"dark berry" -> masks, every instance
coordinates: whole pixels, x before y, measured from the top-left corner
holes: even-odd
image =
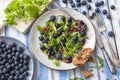
[[[98,9],[97,7],[95,10],[96,13],[99,13],[100,11],[99,7]]]
[[[12,43],[11,45],[12,47],[16,47],[17,46],[16,43]]]
[[[84,31],[81,32],[81,37],[82,37],[86,36],[86,32]]]
[[[10,50],[12,48],[11,45],[6,45],[6,49]]]
[[[57,51],[58,51],[58,47],[56,46],[54,46],[53,49]]]
[[[90,19],[94,19],[94,16],[90,16]]]
[[[75,4],[79,7],[81,6],[81,3],[79,2]]]
[[[18,46],[17,49],[18,52],[23,52],[25,50],[23,48]]]
[[[65,59],[66,64],[67,63],[71,63],[72,61],[72,57],[70,56],[66,56]]]
[[[113,11],[115,9],[115,5],[111,5],[110,7]]]
[[[52,46],[48,46],[48,51],[52,51],[53,49],[53,47]]]
[[[47,37],[46,35],[46,40],[49,40],[50,38],[49,34]]]
[[[75,8],[73,7],[75,7],[75,3],[71,3],[71,7]]]
[[[90,10],[91,9],[91,5],[87,5],[87,9]]]
[[[45,35],[43,34],[46,32],[42,31],[40,33],[41,35]]]
[[[40,48],[41,50],[45,50],[45,46],[43,45],[41,45]]]
[[[85,44],[86,40],[85,38],[81,38],[80,42],[81,40],[80,44],[83,45]]]
[[[97,14],[94,12],[93,11],[92,16],[95,16]]]
[[[23,74],[24,76],[28,76],[30,74],[28,72],[24,72]]]
[[[95,6],[98,7],[99,7],[100,3],[99,2],[95,2]]]
[[[0,45],[4,44],[5,42],[1,40],[0,41]]]
[[[61,60],[62,59],[62,55],[59,53],[58,53],[55,55],[57,60]]]
[[[100,5],[104,5],[104,1],[100,1]]]
[[[67,3],[67,0],[61,0],[64,2],[62,3]]]
[[[82,1],[81,3],[82,5],[86,5],[86,1]]]
[[[44,40],[44,37],[43,36],[39,36],[39,40],[42,41]]]
[[[108,13],[107,18],[107,19],[111,19],[111,17]]]
[[[58,29],[60,26],[60,24],[59,23],[55,23],[55,27]]]
[[[76,2],[80,2],[80,0],[76,0]]]
[[[72,44],[76,44],[76,41],[72,40]]]
[[[73,18],[71,17],[68,18],[68,23],[71,23],[73,20]]]
[[[50,19],[51,21],[55,21],[56,20],[56,16],[52,15],[51,17],[50,15]]]
[[[92,0],[88,0],[88,2],[92,2]]]
[[[86,15],[87,14],[86,11],[83,11],[82,14]]]
[[[73,1],[73,0],[69,0],[69,1],[72,5]]]
[[[104,9],[102,12],[104,15],[107,14],[107,10]]]
[[[74,41],[77,41],[78,39],[77,35],[76,37],[75,35],[73,38]]]
[[[115,34],[111,31],[109,31],[108,34],[108,36],[113,37],[114,35]]]
[[[62,42],[66,42],[66,38],[64,37],[62,37],[61,40]]]
[[[56,33],[52,36],[55,38],[59,37],[58,36],[58,34]]]

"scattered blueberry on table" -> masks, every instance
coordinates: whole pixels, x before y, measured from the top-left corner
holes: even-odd
[[[111,16],[109,14],[105,17],[107,17],[107,19],[111,19]]]
[[[18,45],[14,43],[10,44],[6,44],[8,43],[2,40],[0,40],[0,80],[26,80],[26,79],[29,74],[28,69],[29,71],[29,59],[30,59],[29,55],[28,55],[24,53],[24,49]]]
[[[86,15],[87,14],[86,11],[83,11],[82,14]]]
[[[108,36],[113,37],[114,37],[114,35],[113,31],[109,31],[108,34]]]
[[[102,13],[105,15],[107,14],[107,10],[105,9],[101,11],[103,12]]]
[[[110,7],[113,11],[115,9],[115,5],[111,5]]]

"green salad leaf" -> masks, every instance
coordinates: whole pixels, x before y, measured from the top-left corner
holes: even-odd
[[[90,68],[97,68],[98,69],[104,66],[104,62],[102,58],[99,56],[98,57],[98,61],[100,65],[98,66],[90,66]]]
[[[68,79],[71,80],[86,80],[82,78],[74,77],[76,78]]]
[[[19,18],[21,20],[26,21],[32,19],[37,18],[41,12],[41,8],[46,7],[48,5],[49,1],[50,0],[12,0],[5,9],[4,12],[6,16],[5,17],[6,19],[2,21],[9,23],[7,24],[10,25],[16,24],[15,19],[15,18]]]
[[[55,60],[54,62],[54,66],[55,64],[58,68],[60,66],[60,62],[57,60]]]

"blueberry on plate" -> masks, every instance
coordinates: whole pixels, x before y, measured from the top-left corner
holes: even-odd
[[[86,5],[87,2],[86,1],[82,1],[81,3],[82,5]]]
[[[58,34],[56,33],[52,36],[55,38],[59,37],[58,36]]]
[[[56,46],[54,46],[53,49],[54,50],[58,51],[58,47]]]
[[[69,0],[69,1],[72,5],[73,1],[73,0]]]
[[[79,40],[78,39],[78,36],[74,36],[73,39],[75,41]]]
[[[108,36],[113,37],[114,35],[115,34],[111,31],[109,31],[108,34]]]
[[[10,50],[12,48],[11,45],[6,45],[6,49]]]
[[[46,32],[42,31],[40,33],[41,35],[45,35],[43,34]]]
[[[94,19],[94,16],[90,16],[90,19]]]
[[[83,11],[82,14],[86,15],[87,14],[86,11]]]
[[[53,47],[52,46],[48,46],[48,51],[52,51],[53,49]]]
[[[92,16],[95,16],[97,14],[94,12],[93,11]]]
[[[39,40],[42,41],[44,40],[44,37],[43,36],[39,36]]]
[[[72,44],[76,44],[76,41],[74,40],[72,40]]]
[[[100,5],[104,5],[104,1],[100,1]]]
[[[49,40],[50,38],[49,34],[47,37],[46,35],[46,40]]]
[[[65,58],[66,62],[65,60],[66,63],[71,63],[72,61],[72,57],[70,56],[66,56]]]
[[[107,10],[104,9],[102,12],[104,15],[107,14]]]
[[[23,48],[18,46],[17,49],[18,52],[23,52],[25,50]]]
[[[111,16],[109,14],[105,17],[107,17],[107,19],[111,19]]]
[[[51,17],[50,15],[50,19],[51,21],[55,21],[56,20],[56,16],[52,15]]]
[[[86,32],[84,31],[81,32],[81,37],[82,37],[86,36]]]
[[[30,59],[29,55],[25,54],[24,53],[23,59],[25,60],[29,60]]]
[[[92,0],[88,0],[88,2],[92,2]]]
[[[59,53],[58,52],[55,56],[57,60],[61,60],[62,59],[62,55]]]
[[[75,8],[73,7],[75,7],[75,3],[71,3],[71,7]]]
[[[81,3],[79,2],[75,4],[79,7],[81,6]]]
[[[0,45],[4,44],[5,42],[1,40],[0,41]]]
[[[66,42],[66,38],[64,37],[62,37],[61,40],[62,42]]]
[[[59,23],[55,23],[55,27],[58,29],[61,25]]]
[[[87,9],[90,10],[91,9],[91,5],[87,5]]]
[[[67,3],[67,0],[61,0],[64,2],[62,3]]]
[[[81,0],[76,0],[77,3],[81,2],[79,1]]]
[[[100,3],[99,2],[95,2],[95,6],[98,7],[99,7]]]
[[[99,7],[98,9],[97,7],[95,10],[96,13],[99,13],[100,11]]]
[[[115,5],[111,5],[110,7],[113,11],[115,9]]]

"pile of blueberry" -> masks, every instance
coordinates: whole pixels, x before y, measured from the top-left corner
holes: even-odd
[[[14,43],[10,44],[7,44],[5,41],[1,40],[0,41],[0,80],[26,80],[27,76],[29,75],[28,70],[29,70],[29,66],[27,65],[29,65],[29,61],[30,59],[29,55],[25,54],[24,55],[24,50],[23,48],[18,46]]]
[[[62,0],[62,2],[66,4],[69,3],[70,3],[70,4],[72,8],[76,7],[85,6],[86,4],[87,9],[90,10],[92,9],[91,5],[87,3],[89,3],[93,1],[91,0],[75,0],[75,2],[72,0]],[[95,6],[96,6],[95,12],[94,12],[90,15],[90,19],[94,19],[94,17],[96,14],[97,13],[101,12],[100,11],[99,7],[104,5],[104,1],[98,1],[100,2],[95,2]],[[103,14],[104,15],[106,15],[107,19],[111,19],[110,13],[109,15],[106,9],[105,9],[101,11]],[[115,9],[115,5],[111,5],[110,7],[113,11]],[[84,11],[81,13],[85,15],[88,13],[85,11]],[[77,10],[77,9],[76,8],[76,10]]]

